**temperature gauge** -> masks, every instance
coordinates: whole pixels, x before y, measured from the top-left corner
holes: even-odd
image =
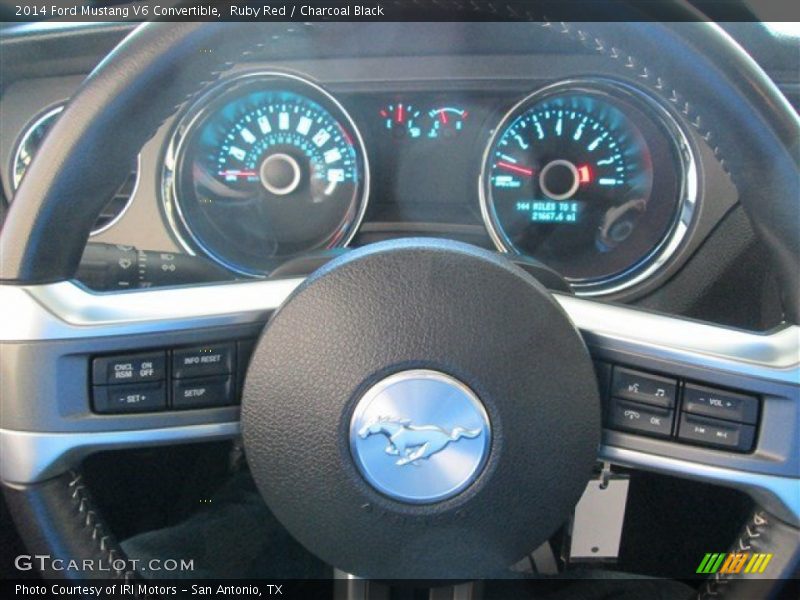
[[[413,105],[406,103],[400,102],[395,104],[391,104],[381,109],[379,114],[383,118],[385,129],[390,132],[396,138],[420,138],[422,131],[420,125],[420,111],[416,109]]]
[[[431,125],[426,136],[431,139],[449,138],[454,136],[461,132],[468,114],[466,110],[453,107],[439,107],[428,112],[428,118]]]

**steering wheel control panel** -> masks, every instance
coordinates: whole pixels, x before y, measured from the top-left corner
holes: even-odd
[[[137,353],[97,357],[93,359],[91,371],[93,411],[102,414],[133,413],[215,407],[240,403],[242,383],[254,342],[245,340],[170,349],[162,349]]]
[[[683,443],[705,446],[737,452],[749,452],[753,446],[759,414],[759,400],[755,396],[739,393],[616,365],[598,362],[597,367],[605,411],[605,423],[608,428],[654,437],[676,440]]]

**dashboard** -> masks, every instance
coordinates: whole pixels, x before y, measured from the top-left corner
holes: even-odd
[[[671,282],[737,204],[736,188],[711,148],[676,105],[653,93],[628,73],[589,53],[539,48],[530,53],[339,57],[242,61],[177,109],[145,147],[95,225],[90,242],[129,245],[144,250],[206,259],[231,278],[267,277],[294,258],[400,237],[427,236],[455,239],[543,263],[566,279],[577,294],[628,302],[646,297]],[[56,76],[19,80],[6,89],[0,101],[4,192],[10,201],[38,147],[82,77]]]
[[[349,245],[368,211],[373,219],[425,222],[434,217],[456,224],[476,224],[478,214],[497,250],[535,258],[561,273],[581,294],[628,286],[667,258],[691,222],[697,187],[693,153],[677,122],[649,96],[635,87],[609,79],[577,79],[551,83],[519,99],[513,94],[498,94],[476,86],[440,93],[349,93],[335,97],[314,82],[291,73],[252,71],[221,81],[184,112],[166,154],[163,187],[166,213],[185,250],[202,252],[229,270],[248,276],[266,276],[286,259],[306,253]]]

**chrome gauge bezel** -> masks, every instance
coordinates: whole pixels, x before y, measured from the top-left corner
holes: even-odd
[[[12,194],[16,194],[24,176],[18,176],[17,165],[20,159],[23,148],[35,131],[46,122],[60,114],[66,108],[66,103],[59,103],[42,111],[28,123],[16,143],[12,157],[9,180]],[[130,196],[122,209],[116,216],[103,226],[90,231],[90,237],[94,237],[108,230],[120,221],[130,207],[137,193],[141,179],[141,155],[138,153],[136,161],[136,176]],[[11,196],[9,203],[14,202]]]
[[[9,180],[11,183],[11,188],[13,192],[17,191],[24,175],[20,176],[17,171],[17,165],[21,158],[22,150],[36,130],[38,130],[43,124],[61,113],[65,109],[65,104],[58,104],[53,107],[46,109],[28,123],[19,138],[16,144],[11,165],[11,174]]]
[[[663,129],[678,159],[678,202],[673,220],[667,232],[655,247],[635,264],[623,271],[608,277],[593,279],[567,279],[578,296],[603,296],[628,291],[648,280],[663,269],[675,255],[693,226],[699,200],[699,175],[695,153],[689,137],[670,109],[647,91],[624,81],[602,78],[574,78],[553,83],[530,93],[512,106],[502,117],[492,131],[482,155],[478,186],[481,215],[487,230],[496,248],[501,252],[522,255],[499,227],[488,188],[489,160],[492,149],[508,125],[527,108],[548,98],[565,93],[584,93],[626,100],[641,108],[645,114]]]
[[[186,150],[186,143],[196,127],[207,115],[215,100],[235,87],[262,78],[266,80],[288,80],[297,85],[306,86],[329,102],[338,112],[352,132],[363,163],[363,180],[358,209],[354,219],[342,227],[347,230],[335,247],[347,247],[357,233],[366,213],[370,190],[370,169],[368,156],[362,135],[351,115],[335,97],[318,84],[303,75],[277,70],[257,70],[237,73],[219,81],[192,103],[177,120],[165,151],[161,179],[161,197],[165,215],[171,231],[184,251],[194,256],[199,252],[231,272],[251,278],[266,277],[268,273],[260,275],[240,267],[225,260],[210,249],[194,234],[185,217],[178,201],[178,167]]]

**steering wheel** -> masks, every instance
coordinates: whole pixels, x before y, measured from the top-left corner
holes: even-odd
[[[265,52],[289,32],[286,24],[142,24],[89,75],[43,145],[17,195],[0,238],[2,318],[2,478],[9,509],[30,552],[71,559],[100,559],[114,565],[117,577],[133,576],[79,473],[82,458],[100,450],[204,441],[243,436],[249,465],[266,503],[292,534],[325,561],[345,571],[369,578],[477,577],[496,572],[533,550],[569,518],[597,460],[718,484],[748,492],[759,506],[737,540],[737,550],[775,554],[764,576],[774,581],[792,572],[800,558],[800,328],[800,204],[797,200],[799,117],[751,58],[717,26],[707,23],[567,24],[540,22],[513,34],[555,35],[588,46],[690,121],[729,168],[746,210],[781,277],[786,324],[767,335],[550,292],[504,257],[455,242],[414,240],[380,243],[346,253],[305,279],[266,280],[104,294],[91,293],[72,281],[94,217],[125,175],[136,152],[175,109],[253,47]],[[735,453],[601,429],[600,395],[592,361],[627,365],[713,386],[731,387],[760,398],[757,442],[750,453]],[[90,410],[90,364],[94,356],[247,340],[259,338],[245,379],[241,421],[238,406],[119,415],[97,415]],[[449,427],[416,427],[396,418],[409,405],[424,414],[446,405],[454,417]],[[399,476],[378,471],[371,461],[367,442],[396,455]],[[420,463],[449,443],[459,456],[431,476]],[[735,590],[739,577],[719,574],[705,591]],[[422,454],[408,454],[403,436],[422,436]],[[70,577],[68,570],[44,574]]]

